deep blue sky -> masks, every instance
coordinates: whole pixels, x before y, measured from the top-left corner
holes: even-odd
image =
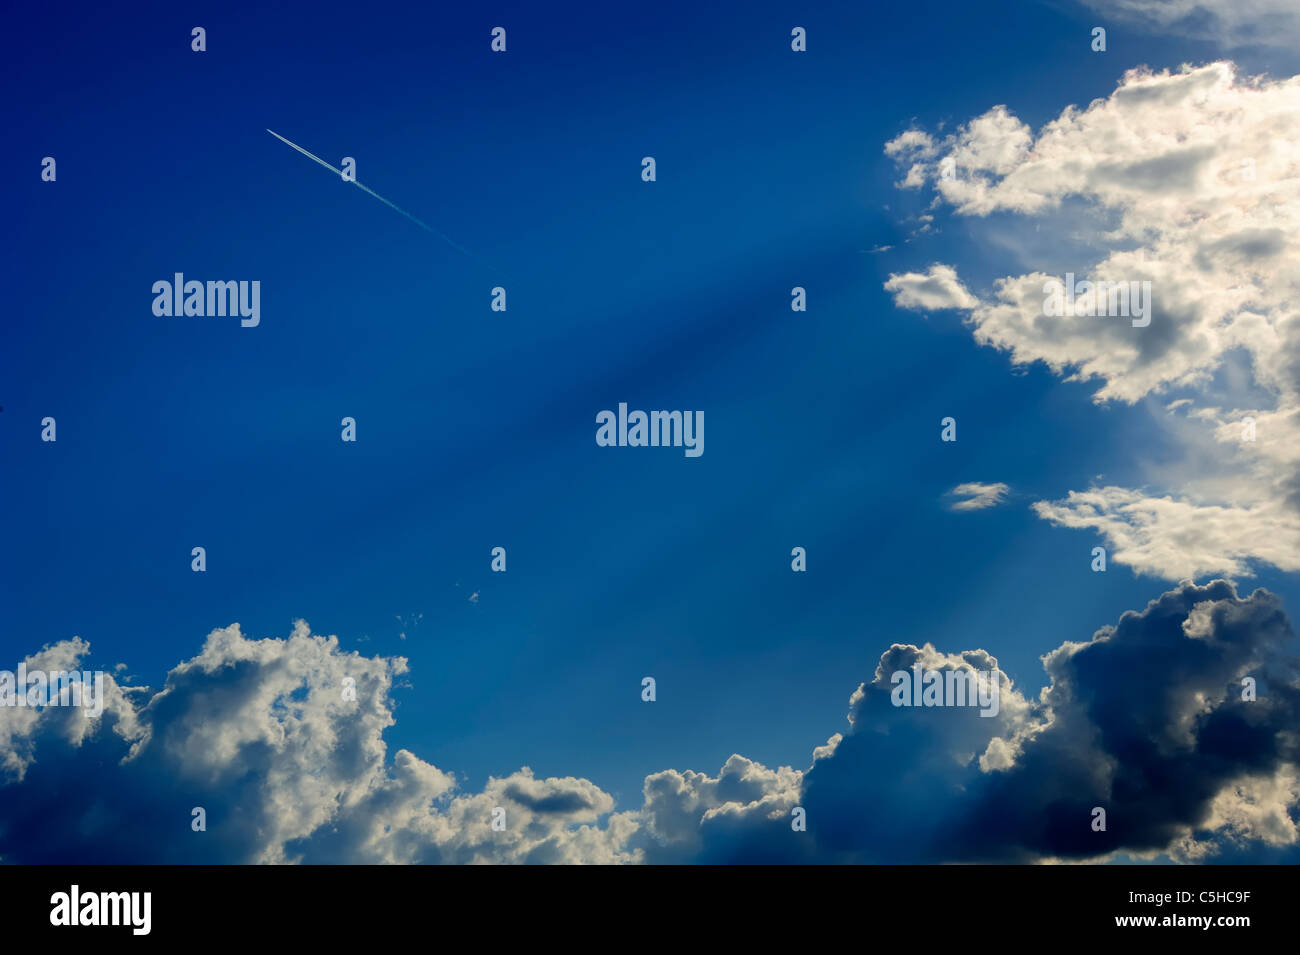
[[[1087,51],[1091,13],[1013,2],[996,18],[958,3],[655,4],[622,8],[493,4],[478,11],[289,4],[232,14],[221,3],[190,11],[27,5],[10,12],[0,44],[7,146],[0,154],[9,237],[0,370],[0,640],[8,665],[45,643],[80,634],[101,666],[123,661],[139,683],[155,685],[213,629],[238,621],[249,636],[285,637],[296,617],[362,652],[407,655],[412,669],[388,740],[476,783],[529,764],[539,775],[583,775],[633,805],[645,774],[669,766],[715,771],[731,752],[798,767],[842,723],[849,695],[892,641],[990,650],[1020,684],[1042,684],[1038,655],[1112,621],[1166,589],[1115,565],[1105,576],[1088,571],[1092,535],[1049,527],[1027,505],[1086,487],[1096,474],[1128,487],[1142,484],[1136,451],[1160,453],[1145,408],[1095,408],[1090,385],[1063,384],[1039,368],[1013,376],[1005,356],[976,346],[957,318],[896,311],[880,284],[889,273],[946,261],[983,283],[1022,264],[979,240],[980,224],[942,217],[940,234],[904,243],[922,199],[899,192],[882,144],[913,122],[958,124],[1002,102],[1033,126],[1109,92],[1127,67],[1214,59],[1211,48],[1111,29],[1107,55]],[[618,405],[705,411],[705,453],[596,447],[594,414]],[[260,280],[262,323],[153,316],[151,284],[179,270],[189,278]],[[470,259],[267,135],[267,126],[335,164],[355,156],[360,180],[475,253]],[[955,515],[943,493],[962,481],[1008,481],[1013,497],[997,510]],[[1265,573],[1256,582],[1296,599],[1295,583]],[[959,442],[938,442],[942,416],[959,418]],[[508,547],[509,572],[489,573],[489,550]],[[808,548],[809,573],[790,573],[792,546]],[[808,313],[789,311],[793,285],[808,288]],[[58,444],[41,443],[39,420],[57,418]],[[190,572],[192,546],[207,547],[208,573]],[[657,677],[658,703],[640,702],[642,676]],[[789,50],[793,25],[807,27],[809,52]],[[493,285],[508,289],[508,312],[488,309]],[[343,416],[357,418],[359,442],[339,441]],[[495,25],[508,29],[508,53],[488,50]],[[640,181],[642,156],[657,157],[658,182]],[[57,158],[58,182],[39,181],[45,155]],[[207,52],[189,50],[194,25],[207,28]]]

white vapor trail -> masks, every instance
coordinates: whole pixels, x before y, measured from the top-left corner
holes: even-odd
[[[428,225],[416,217],[375,192],[368,187],[353,179],[351,183],[407,218],[430,233],[437,236],[462,253],[473,258],[477,257],[442,233]],[[269,129],[265,130],[287,145],[338,175],[342,178],[342,170],[334,167],[313,154]]]

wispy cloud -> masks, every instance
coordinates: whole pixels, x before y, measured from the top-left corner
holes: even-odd
[[[955,499],[950,506],[953,511],[966,511],[979,510],[996,506],[1004,500],[1009,490],[1008,484],[1000,482],[993,483],[967,482],[956,486],[948,494]]]
[[[1229,48],[1255,45],[1288,46],[1300,43],[1300,6],[1293,0],[1085,0],[1085,4],[1099,13],[1137,24],[1157,33],[1173,33],[1214,42]]]

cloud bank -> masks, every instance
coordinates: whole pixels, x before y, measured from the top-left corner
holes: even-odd
[[[1066,641],[1042,658],[1050,683],[1035,699],[1021,693],[1004,673],[996,717],[969,707],[894,707],[890,674],[916,665],[935,670],[997,670],[997,660],[981,649],[947,654],[931,646],[894,644],[849,699],[848,727],[813,749],[809,769],[771,768],[734,754],[715,775],[671,768],[646,777],[642,806],[620,810],[594,782],[576,777],[537,778],[527,767],[466,793],[451,774],[400,748],[390,758],[383,732],[393,724],[392,680],[407,669],[403,658],[364,657],[299,623],[287,639],[249,639],[236,625],[211,632],[199,654],[173,668],[161,689],[121,687],[108,676],[105,714],[94,722],[71,708],[0,709],[0,860],[9,863],[490,863],[885,862],[1104,860],[1120,851],[1193,861],[1249,852],[1298,859],[1300,686],[1291,627],[1275,596],[1261,589],[1242,599],[1228,581],[1182,585],[1081,642]],[[28,657],[28,668],[73,668],[90,652],[87,643],[73,638]],[[1109,827],[1101,833],[1090,826],[1094,807],[1105,808]],[[206,832],[191,829],[192,808],[205,808]],[[1243,677],[1257,680],[1257,699],[1243,700]],[[806,832],[791,828],[795,808],[805,811]],[[492,828],[496,809],[504,810],[504,829]]]

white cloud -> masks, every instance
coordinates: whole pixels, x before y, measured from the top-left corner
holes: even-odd
[[[1168,497],[1156,497],[1120,487],[1106,486],[1082,492],[1071,491],[1065,500],[1036,502],[1033,507],[1039,516],[1063,527],[1092,530],[1104,535],[1113,552],[1112,560],[1135,570],[1167,579],[1200,578],[1210,574],[1249,575],[1249,560],[1267,561],[1286,571],[1300,571],[1300,516],[1280,504],[1239,507],[1198,505]]]
[[[887,144],[885,148],[886,154],[892,157],[926,158],[933,156],[937,147],[933,138],[928,133],[916,128],[912,128],[901,133]]]
[[[1064,526],[1092,528],[1105,535],[1119,562],[1175,580],[1194,572],[1249,573],[1255,559],[1286,569],[1300,568],[1300,186],[1300,79],[1243,78],[1229,62],[1169,71],[1130,70],[1111,94],[1080,109],[1070,106],[1036,133],[999,105],[939,141],[911,130],[887,144],[884,151],[908,167],[908,186],[923,178],[958,215],[985,216],[998,211],[1033,216],[1047,228],[1062,215],[1094,220],[1101,244],[1091,261],[1062,262],[1056,275],[1039,271],[996,279],[985,297],[971,294],[951,266],[936,264],[924,275],[891,276],[885,286],[901,308],[965,310],[976,342],[1007,352],[1014,366],[1040,362],[1068,381],[1097,381],[1094,401],[1131,403],[1175,389],[1201,393],[1234,353],[1245,355],[1253,384],[1273,401],[1271,407],[1223,409],[1185,397],[1166,405],[1171,411],[1187,408],[1197,444],[1219,442],[1233,470],[1208,480],[1190,469],[1162,496],[1109,487],[1038,505],[1039,514]],[[1071,271],[1076,279],[1151,282],[1151,324],[1138,328],[1126,317],[1057,317],[1044,314],[1045,285]],[[1245,417],[1255,418],[1257,438],[1248,444],[1239,437]]]
[[[709,839],[726,830],[779,819],[787,830],[790,811],[798,802],[803,773],[788,767],[772,770],[740,755],[731,755],[716,777],[693,771],[667,770],[647,776],[644,786],[644,810],[640,815],[647,836],[653,841],[653,862],[688,861],[697,857]]]
[[[1009,490],[1008,485],[1000,482],[994,483],[966,482],[956,486],[949,493],[960,500],[953,501],[950,508],[955,511],[979,510],[995,506],[1002,502]]]
[[[909,297],[903,307],[967,309],[978,341],[1011,352],[1013,363],[1041,361],[1080,380],[1100,379],[1098,399],[1132,402],[1151,392],[1205,380],[1233,347],[1249,351],[1262,382],[1294,392],[1300,379],[1300,316],[1295,309],[1300,282],[1300,160],[1294,144],[1300,137],[1300,77],[1277,81],[1241,79],[1227,62],[1176,73],[1129,72],[1109,98],[1096,100],[1082,111],[1069,107],[1035,136],[1001,106],[961,128],[942,143],[943,157],[925,168],[941,199],[961,214],[982,216],[997,211],[1041,215],[1073,196],[1115,219],[1115,228],[1105,236],[1116,248],[1094,263],[1063,263],[1060,272],[1075,271],[1079,278],[1152,281],[1155,309],[1151,325],[1142,329],[1116,319],[1053,318],[1043,315],[1044,283],[1055,276],[1037,272],[996,282],[993,297],[980,301],[966,291],[951,266],[933,265],[925,277],[951,294]],[[921,279],[910,273],[886,288],[898,294]],[[941,177],[942,158],[957,159],[956,179]],[[1243,179],[1243,160],[1252,160],[1253,179]]]
[[[883,287],[894,295],[896,306],[914,310],[967,309],[975,307],[978,302],[958,280],[955,269],[947,265],[937,264],[932,266],[924,273],[913,273],[891,274]]]
[[[1211,805],[1209,818],[1204,829],[1221,831],[1224,838],[1240,843],[1258,840],[1274,846],[1288,846],[1300,843],[1300,828],[1292,817],[1291,808],[1300,804],[1300,776],[1295,767],[1289,767],[1267,776],[1247,776],[1231,787],[1220,792]],[[1194,845],[1188,845],[1189,854],[1198,854]]]

